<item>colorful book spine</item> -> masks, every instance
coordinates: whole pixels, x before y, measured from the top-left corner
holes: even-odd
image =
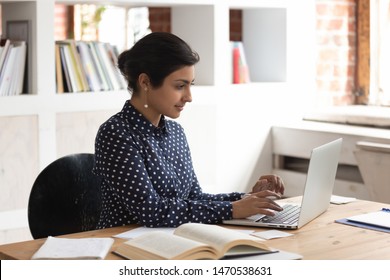
[[[233,70],[233,83],[235,84],[248,83],[250,82],[250,77],[249,70],[245,54],[244,47],[242,42],[235,41],[233,42],[232,43],[232,52],[233,60],[232,58],[233,64],[232,66]]]
[[[117,68],[117,61],[118,55],[114,47],[107,43],[95,42],[88,42],[69,40],[56,41],[56,70],[57,92],[78,92],[93,91],[91,92],[126,89],[127,85],[124,79]]]

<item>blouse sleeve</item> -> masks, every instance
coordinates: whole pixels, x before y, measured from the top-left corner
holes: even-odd
[[[204,193],[201,188],[197,179],[195,175],[194,177],[193,186],[190,194],[190,198],[196,200],[227,201],[235,201],[241,199],[241,198],[244,193],[236,192],[226,193],[216,194]]]

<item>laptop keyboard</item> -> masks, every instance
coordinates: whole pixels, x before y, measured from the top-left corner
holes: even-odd
[[[279,212],[275,212],[275,216],[265,216],[255,221],[258,222],[270,223],[285,224],[293,224],[297,222],[299,217],[300,210],[300,206],[287,204],[282,207],[285,209]]]

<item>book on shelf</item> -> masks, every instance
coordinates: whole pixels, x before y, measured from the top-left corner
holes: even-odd
[[[60,43],[60,50],[62,51],[64,60],[62,63],[64,63],[64,68],[69,78],[70,84],[68,88],[73,90],[69,92],[79,92],[83,91],[82,88],[81,81],[78,76],[74,59],[72,59],[72,51],[69,45]]]
[[[55,44],[55,58],[56,84],[57,93],[63,93],[64,91],[64,87],[63,74],[61,61],[60,46],[57,44]]]
[[[0,71],[1,73],[4,63],[5,59],[7,55],[9,47],[10,47],[11,41],[9,39],[5,38],[6,39],[1,39],[0,47],[1,51],[0,58]]]
[[[239,41],[233,41],[231,42],[232,50],[232,65],[233,73],[232,77],[233,81],[234,84],[249,83],[250,81],[250,77],[249,70],[245,54],[243,43]]]
[[[87,42],[88,47],[90,52],[93,59],[92,61],[93,61],[95,68],[98,74],[99,80],[100,80],[102,89],[105,91],[112,89],[108,77],[105,72],[103,67],[105,67],[101,64],[101,60],[99,58],[98,53],[96,50],[94,42]]]
[[[63,84],[64,92],[73,92],[72,84],[71,84],[69,72],[67,64],[66,65],[65,52],[63,46],[59,45],[58,46],[60,54],[60,61],[63,78],[63,80],[62,78]],[[59,87],[61,86],[56,86]],[[57,80],[58,82],[58,79]]]
[[[106,43],[99,42],[95,42],[95,46],[97,50],[100,55],[100,59],[103,66],[103,68],[106,72],[111,83],[112,90],[119,90],[123,88],[119,82],[118,79],[118,75],[116,71],[114,63],[110,58],[106,47]]]
[[[90,91],[89,85],[87,83],[85,72],[81,64],[80,56],[77,50],[76,45],[74,40],[64,40],[60,41],[55,42],[61,45],[64,49],[65,57],[67,66],[70,73],[69,73],[74,92],[81,92]]]
[[[157,259],[161,260],[176,259],[180,260],[197,259],[220,259],[230,257],[245,256],[265,254],[276,253],[277,251],[270,248],[263,243],[261,239],[239,231],[226,228],[216,225],[212,225],[193,223],[187,223],[181,225],[175,229],[173,234],[168,233],[161,231],[152,231],[129,240],[119,245],[113,252],[127,259],[150,260]]]
[[[92,92],[93,91],[100,91],[105,89],[102,85],[101,79],[98,74],[90,49],[88,46],[86,42],[81,41],[77,41],[76,44],[77,49],[79,53],[82,65],[84,69],[87,81]]]
[[[70,40],[60,40],[55,43],[60,46],[60,54],[59,58],[62,62],[57,64],[62,66],[62,80],[60,76],[56,79],[57,83],[63,82],[64,92],[75,92],[96,91],[117,90],[124,89],[127,85],[117,69],[116,65],[117,59],[117,54],[110,49],[115,48],[108,43],[96,42],[89,42]],[[57,85],[58,91],[62,90],[61,85]],[[58,66],[56,73],[60,73]],[[69,84],[65,83],[69,80]]]
[[[16,52],[12,45],[8,48],[6,55],[4,59],[3,66],[0,73],[0,96],[9,96],[8,92],[11,84],[12,76],[14,70],[13,70],[16,60]]]
[[[27,47],[25,41],[20,41],[5,39],[4,45],[1,50],[1,57],[0,84],[0,96],[11,96],[18,95],[22,94],[24,87],[25,83],[26,71],[26,59]]]
[[[127,84],[125,80],[120,72],[119,68],[116,66],[118,63],[118,58],[119,54],[117,49],[116,46],[109,44],[106,43],[105,46],[109,57],[111,62],[114,67],[114,71],[116,72],[116,78],[117,78],[120,85],[120,88],[127,88]]]
[[[11,95],[18,95],[22,93],[23,92],[24,82],[24,78],[26,74],[26,65],[27,49],[26,42],[24,41],[14,41],[13,43],[14,47],[16,50],[16,59],[14,67],[14,75],[9,93]]]
[[[76,67],[76,73],[81,85],[82,91],[89,91],[91,90],[88,84],[85,71],[82,65],[80,55],[78,51],[76,46],[76,42],[73,40],[67,40],[69,41],[69,45],[71,50],[72,58]]]

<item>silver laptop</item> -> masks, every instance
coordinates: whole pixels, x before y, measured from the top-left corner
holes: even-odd
[[[314,219],[326,211],[329,206],[331,197],[333,190],[336,174],[342,142],[342,138],[338,139],[313,149],[311,153],[310,161],[303,194],[302,199],[300,204],[279,204],[285,209],[280,212],[275,212],[275,216],[256,215],[248,217],[244,219],[235,219],[222,221],[227,224],[275,228],[298,229]]]

